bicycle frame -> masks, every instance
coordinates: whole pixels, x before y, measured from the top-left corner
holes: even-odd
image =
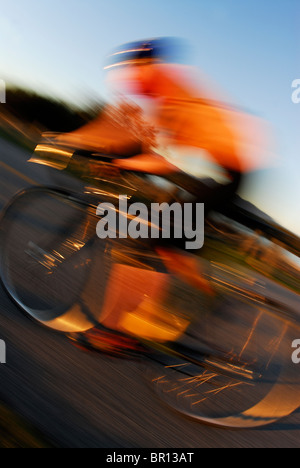
[[[126,192],[130,196],[136,196],[140,199],[149,201],[153,195],[153,188],[147,175],[127,172],[121,173],[115,166],[113,161],[117,156],[84,150],[79,150],[75,148],[70,148],[67,144],[57,143],[58,133],[45,133],[41,143],[37,146],[33,155],[29,162],[44,165],[62,171],[66,171],[82,181],[84,185],[83,191],[87,194],[114,197]],[[300,257],[300,239],[292,233],[279,225],[250,212],[244,205],[243,200],[237,198],[227,205],[220,207],[219,212],[230,220],[234,221],[252,230],[260,230],[268,240],[277,239],[288,252]],[[186,191],[193,190],[197,191],[197,179],[179,171],[175,174],[162,176],[170,185],[166,190],[161,187],[155,186],[156,198],[164,201],[173,197],[176,192],[175,187],[181,187]]]
[[[232,265],[214,262],[213,274],[207,273],[218,291],[230,300],[248,308],[247,317],[240,344],[236,349],[230,349],[226,340],[224,345],[204,339],[195,347],[195,340],[190,333],[191,316],[176,316],[176,326],[170,334],[170,320],[165,315],[159,333],[154,334],[153,317],[146,318],[132,312],[138,304],[148,300],[147,289],[153,272],[168,276],[163,264],[155,254],[149,242],[138,248],[127,243],[124,248],[120,248],[120,243],[112,241],[109,250],[102,246],[103,258],[111,256],[112,262],[120,265],[118,274],[129,281],[131,268],[133,289],[137,286],[138,279],[136,272],[141,271],[141,294],[134,305],[124,297],[122,282],[114,280],[115,284],[121,284],[118,296],[126,313],[121,318],[122,326],[129,336],[134,337],[150,352],[145,354],[164,368],[152,380],[163,399],[182,413],[204,422],[224,427],[256,427],[272,423],[292,412],[299,406],[299,390],[289,356],[284,358],[283,364],[279,369],[276,359],[285,343],[299,326],[296,310],[250,286],[252,280],[245,274],[237,284],[234,279],[237,275]],[[6,209],[1,223],[19,200],[32,196],[44,194],[80,208],[90,218],[97,220],[96,211],[100,201],[115,203],[121,193],[127,193],[131,198],[149,202],[153,196],[164,201],[176,197],[175,188],[187,189],[189,185],[198,183],[194,178],[179,173],[166,178],[168,185],[156,186],[148,175],[116,171],[112,156],[88,151],[78,151],[62,146],[56,147],[56,135],[46,135],[44,142],[38,146],[30,162],[41,164],[70,173],[83,181],[82,191],[76,193],[56,187],[35,187],[17,195]],[[107,311],[113,307],[110,295],[115,299],[116,294],[103,294],[103,290],[99,290],[99,282],[105,283],[105,289],[109,290],[109,279],[103,277],[103,264],[99,254],[89,266],[89,276],[77,301],[66,311],[44,321],[38,316],[32,317],[48,327],[66,333],[84,332],[100,324],[106,325]],[[221,214],[252,230],[260,229],[267,238],[276,238],[293,254],[299,255],[300,250],[299,239],[280,227],[251,214],[237,201],[223,209]],[[240,388],[255,389],[262,384],[266,386],[256,403],[232,416],[209,416],[202,408],[201,404],[214,397]],[[51,273],[60,268],[64,256],[59,245],[50,250],[29,240],[24,251],[26,258],[33,259],[44,270]],[[81,231],[82,236],[66,246],[64,238],[61,246],[69,252],[71,258],[87,249],[97,240],[95,225],[87,223]],[[267,336],[269,341],[262,348],[262,356],[252,357],[256,337],[264,327],[264,321],[280,331],[278,336]],[[222,325],[227,322],[216,312],[216,322],[223,334]],[[6,289],[17,303],[24,310],[20,301],[4,282]],[[199,399],[198,390],[207,385],[212,385],[204,393],[203,398]],[[137,325],[145,325],[143,333],[134,333]],[[234,335],[229,323],[228,338],[231,344]],[[69,232],[64,233],[67,240],[72,236],[72,225]],[[125,274],[122,270],[122,265],[129,266]],[[261,357],[264,366],[260,367],[257,363]],[[184,335],[186,342],[179,341]],[[90,300],[95,292],[97,296]],[[5,263],[2,258],[2,269]],[[175,290],[179,285],[174,283]],[[211,317],[206,319],[210,323]]]

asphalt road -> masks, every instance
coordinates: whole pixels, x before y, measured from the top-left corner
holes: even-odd
[[[77,349],[63,336],[50,331],[29,320],[18,309],[0,288],[0,339],[5,340],[7,348],[7,364],[0,366],[0,399],[35,426],[55,445],[61,447],[148,448],[283,447],[300,447],[300,410],[274,425],[260,429],[236,431],[211,427],[191,420],[172,410],[156,397],[146,377],[146,363],[142,360],[118,359],[99,354],[90,354]],[[2,208],[17,191],[36,182],[52,184],[47,169],[25,163],[30,155],[11,144],[0,139],[0,207]]]

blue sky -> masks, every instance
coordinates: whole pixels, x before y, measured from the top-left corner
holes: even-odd
[[[69,100],[83,102],[91,96],[107,99],[108,95],[104,82],[103,59],[111,49],[123,43],[142,38],[161,36],[177,36],[186,40],[190,47],[186,62],[203,71],[225,90],[234,103],[267,120],[274,130],[278,151],[282,160],[280,168],[261,173],[251,188],[251,200],[288,228],[300,235],[300,185],[299,181],[300,169],[299,151],[300,147],[300,104],[294,104],[291,99],[293,79],[300,78],[300,36],[299,32],[300,0],[113,0],[0,0],[0,78],[23,84]]]

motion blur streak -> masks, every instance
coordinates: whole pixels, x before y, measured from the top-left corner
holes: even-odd
[[[6,342],[8,365],[0,366],[1,380],[0,398],[29,421],[49,442],[61,447],[158,447],[232,445],[232,433],[202,426],[198,422],[206,422],[223,427],[250,428],[274,423],[276,430],[235,432],[236,445],[296,445],[299,440],[299,413],[292,414],[300,405],[300,381],[298,368],[291,360],[291,343],[300,336],[299,303],[299,238],[254,206],[237,195],[237,175],[248,177],[250,172],[272,164],[264,124],[231,105],[199,82],[196,87],[189,68],[144,57],[140,60],[122,59],[122,51],[112,54],[118,63],[111,62],[107,70],[113,83],[156,102],[156,112],[151,115],[123,96],[119,103],[81,110],[37,98],[25,92],[9,91],[7,105],[0,109],[1,136],[0,141],[0,200],[3,211],[1,222],[1,274],[3,285],[13,302],[1,291],[0,338]],[[207,220],[204,249],[192,255],[167,244],[158,249],[151,239],[145,243],[131,239],[101,241],[96,238],[96,208],[100,202],[115,204],[124,193],[128,202],[154,203],[196,201],[200,182],[196,174],[201,176],[206,189],[224,189],[224,183],[233,184],[232,198],[218,197],[221,207],[214,205]],[[176,151],[184,153],[188,149],[197,153],[187,173],[183,170]],[[126,47],[125,53],[150,53],[151,47]],[[32,119],[24,100],[32,105],[38,101],[41,106]],[[0,407],[0,420],[9,423],[10,418]],[[219,179],[211,179],[213,163]],[[20,308],[35,321],[30,321],[20,313]],[[50,120],[49,106],[55,111]],[[162,405],[158,397],[169,406]]]

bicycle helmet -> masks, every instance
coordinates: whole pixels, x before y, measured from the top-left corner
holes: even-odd
[[[118,67],[128,66],[126,65],[143,63],[145,61],[151,60],[159,62],[164,62],[177,61],[175,57],[180,45],[177,39],[173,38],[155,38],[157,39],[152,39],[128,43],[121,46],[115,50],[107,57],[104,69],[106,70]]]

